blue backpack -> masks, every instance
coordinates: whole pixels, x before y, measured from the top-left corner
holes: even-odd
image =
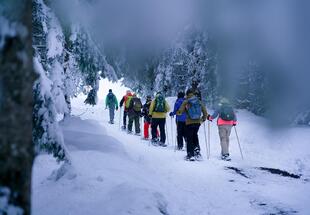
[[[187,111],[189,118],[193,120],[197,120],[201,118],[202,110],[201,104],[199,99],[195,96],[191,97],[193,98],[188,99]]]

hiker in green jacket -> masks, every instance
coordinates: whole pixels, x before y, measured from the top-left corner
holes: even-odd
[[[109,93],[107,94],[105,102],[106,104],[106,109],[109,108],[109,115],[110,119],[109,123],[111,124],[115,124],[114,123],[115,110],[118,110],[118,102],[116,96],[113,94],[112,89],[109,89]]]

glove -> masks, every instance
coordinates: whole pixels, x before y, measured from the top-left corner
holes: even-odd
[[[169,115],[171,117],[175,116],[174,115],[173,112],[170,112]]]
[[[118,111],[118,107],[116,107],[116,111]]]
[[[237,125],[235,121],[233,124],[233,126],[236,126]]]

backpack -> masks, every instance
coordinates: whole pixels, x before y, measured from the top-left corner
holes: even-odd
[[[228,105],[223,105],[220,109],[220,115],[219,113],[220,118],[226,121],[229,121],[234,120],[235,116],[234,110],[233,110],[232,106]]]
[[[127,96],[126,100],[125,101],[125,108],[128,109],[130,105],[130,102],[132,98],[132,96]]]
[[[165,99],[163,95],[158,95],[155,99],[155,103],[154,112],[165,112]]]
[[[188,99],[187,110],[188,115],[190,119],[195,120],[197,120],[201,118],[202,110],[201,104],[199,99],[195,96],[192,96],[194,97]]]
[[[142,107],[142,103],[140,99],[138,98],[134,98],[132,99],[133,103],[133,107],[132,105],[134,111],[139,112],[140,112]]]

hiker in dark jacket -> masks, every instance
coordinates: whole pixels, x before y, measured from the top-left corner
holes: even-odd
[[[106,104],[106,109],[109,108],[109,115],[110,119],[109,123],[111,124],[115,124],[114,123],[115,110],[118,110],[118,102],[116,96],[113,94],[112,89],[109,89],[109,93],[107,94],[105,102]]]
[[[197,160],[201,160],[202,158],[200,151],[198,133],[200,125],[207,119],[208,114],[205,105],[195,96],[193,91],[190,88],[186,93],[186,98],[177,112],[178,116],[184,113],[185,111],[186,115],[186,129],[187,151],[187,155],[184,159],[191,161]]]
[[[132,133],[132,129],[133,123],[134,121],[135,127],[135,133],[136,135],[140,135],[140,120],[142,104],[141,100],[135,95],[137,94],[133,94],[132,97],[129,102],[128,113],[128,119],[129,117],[128,126],[128,133]]]
[[[175,114],[176,116],[177,135],[177,143],[178,147],[177,148],[178,150],[182,150],[183,148],[183,139],[184,139],[186,143],[186,125],[185,123],[186,119],[186,115],[185,111],[184,113],[180,115],[176,115],[177,112],[180,108],[185,99],[185,97],[184,99],[185,93],[183,92],[179,92],[178,94],[178,98],[175,103],[174,106],[174,110],[169,114],[172,118]]]
[[[217,118],[217,122],[220,140],[221,148],[221,159],[224,160],[231,160],[229,156],[229,137],[231,133],[232,126],[236,126],[237,122],[236,114],[235,113],[232,107],[232,106],[227,98],[222,98],[220,101],[218,108],[216,109],[212,116],[208,116],[208,120],[212,122],[212,120]]]
[[[202,101],[201,91],[200,91],[198,87],[199,83],[196,79],[193,79],[192,81],[190,90],[192,91],[195,96],[197,96],[200,101]]]
[[[151,96],[147,96],[145,104],[143,106],[142,111],[142,115],[144,118],[144,139],[149,139],[149,128],[151,124],[151,120],[152,120],[149,114],[149,111],[152,100]],[[157,130],[157,135],[158,137],[159,133]]]

